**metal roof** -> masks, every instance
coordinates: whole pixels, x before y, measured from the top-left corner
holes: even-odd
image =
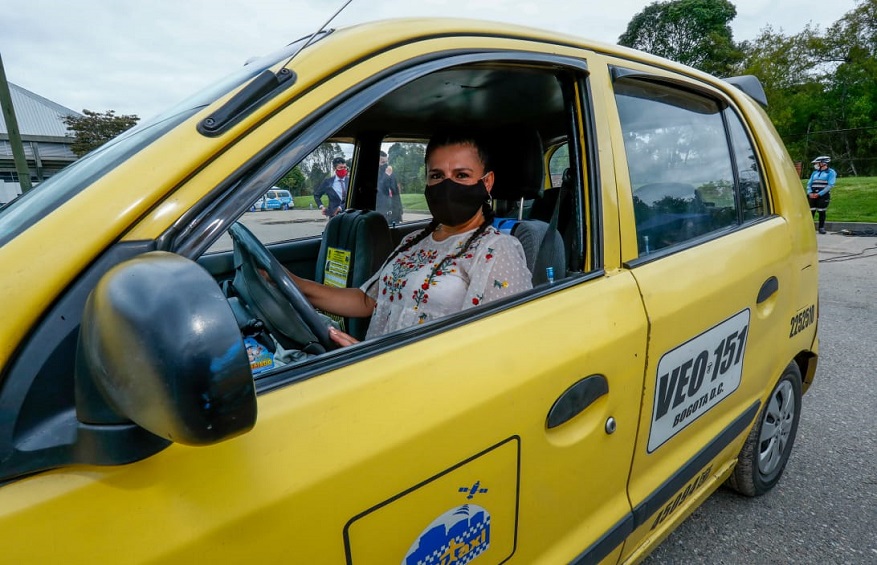
[[[21,136],[25,139],[32,136],[51,137],[58,137],[62,138],[69,135],[66,125],[61,121],[63,117],[70,115],[81,116],[78,112],[60,105],[38,95],[12,83],[9,83],[10,92],[16,118]],[[0,113],[0,135],[8,136],[8,130],[2,113]]]

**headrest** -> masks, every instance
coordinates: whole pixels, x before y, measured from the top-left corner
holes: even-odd
[[[491,195],[495,200],[513,200],[538,198],[541,194],[543,185],[543,148],[538,131],[524,126],[517,126],[489,132],[486,143],[491,167],[496,175]]]

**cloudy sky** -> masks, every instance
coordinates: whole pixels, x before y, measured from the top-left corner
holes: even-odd
[[[0,53],[8,80],[68,108],[136,114],[145,120],[239,67],[250,57],[268,53],[316,30],[346,0],[48,0],[0,0],[0,13],[4,22],[0,36]],[[475,18],[531,25],[616,44],[630,19],[650,2],[622,0],[354,0],[331,25],[337,27],[386,18],[431,16]],[[738,15],[731,25],[736,41],[751,39],[768,23],[793,35],[810,23],[826,27],[856,6],[856,0],[735,0]]]

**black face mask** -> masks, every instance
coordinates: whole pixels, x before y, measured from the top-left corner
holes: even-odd
[[[472,218],[490,195],[481,179],[475,185],[466,185],[458,183],[449,178],[434,185],[427,185],[425,189],[425,196],[428,207],[435,220],[446,226],[456,226],[464,223]]]

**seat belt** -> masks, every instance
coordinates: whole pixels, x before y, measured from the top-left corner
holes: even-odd
[[[548,248],[548,242],[551,241],[548,236],[548,234],[556,231],[559,217],[559,213],[561,201],[565,195],[564,190],[566,188],[562,185],[556,189],[560,191],[558,195],[548,229],[543,234],[537,253],[537,259],[545,254]],[[566,276],[566,272],[562,273],[557,273],[554,275],[561,278]]]

